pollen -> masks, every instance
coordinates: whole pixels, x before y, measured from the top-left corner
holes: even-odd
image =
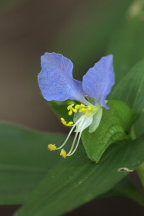
[[[62,124],[66,126],[72,126],[73,125],[73,121],[66,122],[64,118],[60,118]]]
[[[48,149],[51,151],[55,151],[57,148],[55,144],[48,144]]]
[[[68,157],[67,156],[67,154],[65,150],[63,149],[61,149],[60,153],[60,157],[61,156],[64,158]]]

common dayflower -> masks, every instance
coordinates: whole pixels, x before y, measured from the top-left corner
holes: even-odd
[[[99,125],[102,117],[103,108],[108,109],[106,98],[108,94],[109,94],[114,83],[113,59],[112,55],[105,56],[100,59],[93,67],[91,67],[83,77],[81,81],[74,79],[72,75],[73,68],[73,64],[70,59],[67,58],[60,54],[52,52],[54,53],[45,53],[41,58],[41,71],[38,75],[38,83],[42,94],[45,100],[50,101],[54,100],[57,101],[65,101],[69,99],[80,103],[73,103],[67,106],[68,115],[71,116],[73,115],[73,120],[68,122],[62,117],[60,120],[63,125],[71,127],[71,129],[66,139],[62,145],[58,147],[54,144],[49,144],[48,147],[51,151],[57,150],[61,150],[60,155],[65,158],[74,154],[79,144],[82,133],[85,129],[89,127],[89,132],[91,133],[95,131]],[[62,147],[64,147],[73,131],[75,134],[72,144],[67,154],[66,150]]]

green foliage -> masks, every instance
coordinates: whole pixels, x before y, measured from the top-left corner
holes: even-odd
[[[58,157],[56,153],[54,154],[47,150],[47,144],[52,143],[58,144],[64,140],[64,136],[59,134],[49,134],[31,131],[27,129],[17,127],[5,124],[0,124],[0,192],[1,190],[0,197],[0,204],[20,204],[24,203],[27,199],[29,194],[39,183],[45,176],[48,172],[48,170],[54,166],[59,161],[60,157]]]
[[[29,1],[27,0],[11,0],[13,1],[9,0],[1,0],[0,3],[0,11],[1,13],[5,12],[10,9],[14,7],[19,5],[25,1]]]
[[[144,98],[143,100],[144,92],[144,59],[143,59],[134,66],[121,81],[117,84],[115,88],[111,94],[111,98],[116,98],[125,101],[133,110],[137,115],[138,118],[134,126],[135,126],[135,129],[137,136],[141,135],[144,131],[143,129],[144,125]]]
[[[31,194],[30,198],[26,204],[14,215],[19,216],[44,216],[48,214],[50,215],[57,216],[62,214],[99,196],[109,190],[124,177],[128,174],[125,172],[118,172],[118,169],[122,167],[126,167],[133,170],[137,168],[138,165],[144,161],[144,153],[143,142],[144,138],[143,137],[135,141],[126,143],[120,143],[107,151],[107,152],[102,159],[97,165],[89,160],[85,154],[82,145],[79,149],[74,156],[64,160],[59,161],[59,163],[49,171],[49,173],[46,177],[40,184],[35,191]]]
[[[54,143],[58,144],[58,141],[61,142],[64,140],[64,136],[59,134],[48,134],[32,131],[14,126],[5,124],[1,124],[0,127],[0,181],[0,204],[6,205],[15,204],[22,204],[26,202],[29,198],[30,194],[43,178],[47,175],[49,175],[49,170],[56,166],[59,161],[62,162],[60,158],[54,153],[47,151],[47,143]],[[125,193],[126,190],[124,182],[120,182],[111,192],[106,195],[109,196],[127,196],[133,198],[133,193]],[[142,195],[135,189],[137,196],[135,196],[135,200],[140,203],[142,203]]]
[[[98,59],[106,49],[107,45],[109,42],[112,35],[115,34],[116,29],[119,29],[119,25],[121,24],[124,19],[124,15],[132,2],[131,0],[125,0],[117,1],[113,0],[107,1],[103,1],[98,5],[98,1],[92,0],[88,2],[82,2],[82,7],[78,11],[78,13],[75,13],[70,22],[68,23],[67,28],[65,28],[54,42],[53,47],[59,52],[70,58],[74,63],[74,69],[76,72],[76,77],[80,77],[81,74],[85,72],[85,69],[98,60]],[[49,50],[49,45],[48,48]]]
[[[143,1],[139,0],[134,1],[128,0],[117,1],[111,0],[111,4],[105,3],[108,6],[103,8],[103,12],[95,13],[95,0],[89,4],[91,8],[87,8],[87,4],[83,5],[82,14],[76,17],[71,26],[68,26],[72,31],[64,32],[56,44],[59,44],[58,49],[63,50],[63,54],[71,58],[76,65],[78,73],[90,64],[96,62],[95,58],[99,57],[100,53],[104,52],[112,34],[113,35],[109,46],[108,53],[114,54],[114,60],[116,76],[118,83],[115,87],[110,97],[112,99],[120,99],[127,103],[129,107],[124,102],[113,100],[109,101],[110,110],[105,110],[99,127],[94,133],[90,134],[86,131],[83,134],[82,139],[88,158],[83,148],[82,143],[76,154],[70,158],[64,159],[60,159],[56,152],[49,152],[46,147],[50,142],[58,145],[65,139],[64,135],[56,134],[49,134],[37,132],[4,124],[0,124],[0,204],[26,204],[14,215],[19,216],[44,216],[48,214],[54,216],[60,215],[68,211],[93,199],[105,196],[124,196],[132,199],[143,205],[144,203],[144,195],[133,186],[127,179],[120,181],[128,174],[125,172],[118,172],[118,168],[125,167],[133,170],[137,169],[139,175],[144,185],[144,167],[142,163],[144,162],[144,150],[143,146],[144,140],[143,132],[144,124],[144,102],[143,98],[144,92],[144,59],[135,65],[135,63],[144,56],[144,52],[142,44],[144,36],[143,5]],[[53,102],[49,104],[59,117],[63,117],[69,120],[66,109],[67,103],[61,103]],[[133,111],[138,118],[134,125],[137,137],[142,136],[133,141],[126,139],[130,127],[133,120]],[[19,1],[15,0],[12,4],[10,1],[2,1],[0,4],[2,10]],[[139,9],[134,14],[134,6]],[[99,162],[98,165],[90,160],[92,160]],[[129,71],[134,64],[135,66]],[[124,15],[127,10],[126,17]],[[120,24],[124,24],[119,28]],[[129,108],[132,108],[132,112]],[[125,141],[119,141],[124,139]]]
[[[86,152],[89,158],[94,161],[99,162],[100,159],[103,154],[110,144],[115,143],[113,142],[119,141],[124,139],[128,139],[128,134],[127,136],[126,132],[128,133],[129,130],[133,120],[133,116],[131,111],[127,105],[121,101],[115,100],[110,100],[107,105],[111,108],[108,110],[104,109],[102,119],[100,124],[96,131],[92,134],[88,132],[88,129],[83,132],[82,139]]]
[[[113,36],[112,41],[109,46],[108,53],[110,52],[114,54],[114,62],[116,74],[117,81],[121,81],[116,87],[114,91],[111,96],[123,100],[129,104],[133,109],[138,116],[138,120],[136,122],[134,126],[134,130],[133,137],[134,138],[143,134],[144,118],[144,99],[143,101],[144,90],[143,85],[144,87],[144,60],[142,60],[138,63],[136,62],[144,57],[144,50],[142,45],[144,36],[144,0],[135,0],[131,5],[127,13],[125,22],[114,37]],[[140,177],[142,184],[144,184],[143,166],[139,166],[138,173]],[[129,70],[133,66],[130,72]]]
[[[136,1],[132,1],[130,6],[126,14],[124,23],[123,24],[119,29],[115,35],[111,38],[111,42],[109,45],[108,52],[106,53],[112,53],[114,56],[114,63],[116,74],[116,80],[119,81],[123,78],[130,69],[131,67],[135,65],[135,63],[144,57],[143,41],[144,35],[144,18],[143,20],[144,14],[144,1],[142,0],[134,0]]]
[[[114,97],[122,100],[128,103],[133,110],[137,113],[137,120],[134,125],[134,127],[136,135],[134,133],[134,137],[139,136],[144,133],[144,129],[143,131],[144,125],[144,101],[143,97],[144,93],[144,59],[143,59],[134,66],[127,74],[119,83],[115,88],[111,95],[112,98],[115,98]],[[143,168],[140,167],[138,171],[138,173],[142,182],[143,185],[144,183],[144,181]]]

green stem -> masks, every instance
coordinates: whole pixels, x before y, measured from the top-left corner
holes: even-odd
[[[135,127],[131,127],[130,135],[132,140],[135,140],[136,138],[136,134],[134,128]]]
[[[143,187],[144,187],[144,163],[143,163],[136,169],[138,170],[136,170],[141,182]]]
[[[137,169],[136,171],[138,175],[142,185],[144,188],[144,163],[142,163]],[[131,135],[131,139],[134,140],[136,139],[136,134],[134,129],[132,126],[130,134]]]

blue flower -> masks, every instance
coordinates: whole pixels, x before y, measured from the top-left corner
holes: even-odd
[[[69,116],[74,114],[73,121],[66,122],[64,118],[60,118],[62,123],[67,126],[72,126],[72,127],[64,143],[59,147],[57,147],[53,144],[49,144],[48,147],[51,150],[56,150],[61,149],[60,156],[64,157],[73,155],[77,148],[79,144],[81,135],[84,130],[89,127],[89,131],[90,133],[94,132],[99,125],[102,117],[103,108],[108,109],[106,98],[110,92],[112,87],[114,84],[113,55],[103,56],[93,67],[91,67],[83,77],[82,81],[79,81],[73,78],[72,74],[73,68],[73,63],[67,58],[60,54],[54,53],[45,53],[41,58],[41,71],[38,75],[38,83],[42,94],[44,98],[48,101],[56,100],[57,101],[64,101],[70,99],[81,103],[79,104],[70,104],[67,108]],[[76,133],[71,147],[68,153],[63,149],[64,146],[67,142],[70,136],[73,131]]]

